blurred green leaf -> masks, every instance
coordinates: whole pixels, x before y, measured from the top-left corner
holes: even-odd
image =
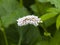
[[[60,26],[60,14],[57,18],[56,24],[56,28],[59,30]]]
[[[50,4],[54,4],[56,7],[57,8],[60,10],[60,0],[48,0],[52,3]]]
[[[49,41],[47,40],[42,40],[38,41],[35,45],[49,45]]]
[[[23,35],[22,41],[22,45],[26,45],[24,44],[29,45],[34,45],[37,40],[40,39],[41,41],[41,36],[39,31],[38,28],[32,25],[26,25],[28,26],[24,26],[23,29],[21,26],[20,30],[20,32],[22,28],[23,32],[25,31],[25,33]]]
[[[54,36],[51,40],[50,45],[60,45],[60,31],[57,31]]]
[[[52,5],[53,3],[56,7],[57,8],[60,10],[60,0],[37,0],[40,2],[44,2],[42,3],[47,2],[51,2]]]
[[[49,0],[37,0],[40,2],[49,2]]]
[[[45,41],[43,39],[40,43],[42,44],[40,45],[49,45],[49,41]]]
[[[9,13],[13,11],[17,8],[18,5],[17,0],[2,0],[2,7]]]
[[[8,45],[18,45],[19,36],[18,29],[17,25],[13,24],[11,25],[7,28],[5,30],[6,36],[8,41]]]
[[[50,8],[51,7],[53,6],[49,3],[40,3],[38,2],[33,5],[31,5],[31,9],[35,12],[33,13],[39,16],[43,15],[44,14],[48,12],[46,10]]]
[[[47,27],[48,27],[55,23],[56,19],[57,13],[53,12],[52,13],[48,13],[41,16],[42,21],[44,22],[44,26]],[[51,23],[51,21],[52,21],[52,22]]]
[[[55,8],[48,8],[47,11],[48,13],[47,14],[54,13],[58,13],[56,15],[52,17],[46,20],[44,19],[45,20],[44,23],[45,27],[48,27],[55,23],[56,23],[56,18],[58,17],[56,17],[59,12],[59,10]],[[55,14],[51,14],[50,16],[53,15]],[[48,18],[49,16],[50,15],[47,16],[46,14],[47,17]],[[45,15],[44,13],[43,17]],[[51,21],[52,21],[52,22],[51,23]]]
[[[54,24],[55,22],[56,24],[56,18],[58,17],[54,17],[49,19],[45,21],[44,22],[44,26],[47,27],[48,27]],[[52,21],[52,22],[51,23],[51,21]]]
[[[54,13],[48,13],[41,16],[42,21],[44,22],[44,26],[46,27],[51,26],[54,22],[55,24],[57,13],[53,12]],[[51,23],[51,21],[52,21],[52,22]]]
[[[16,10],[10,14],[6,15],[7,16],[2,16],[1,18],[4,26],[7,27],[11,24],[15,23],[18,18],[28,15],[28,13],[26,9],[24,8],[20,8]]]
[[[41,16],[41,18],[44,22],[45,21],[56,16],[58,14],[54,12],[50,13],[48,13]]]
[[[47,12],[51,13],[49,12],[54,12],[59,13],[60,11],[56,8],[50,7],[52,8],[48,8],[47,11]]]
[[[15,23],[17,19],[24,16],[28,14],[28,12],[26,8],[18,6],[19,4],[18,5],[17,0],[2,0],[1,6],[2,5],[0,8],[1,10],[0,11],[2,12],[0,12],[2,23],[5,27],[7,27],[11,24]]]
[[[1,16],[5,16],[5,15],[9,14],[15,10],[16,10],[16,9],[18,5],[17,1],[15,0],[2,0],[0,6],[0,14]]]

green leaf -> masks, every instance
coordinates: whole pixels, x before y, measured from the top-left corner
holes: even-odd
[[[18,45],[19,37],[18,29],[17,25],[13,24],[14,25],[10,25],[6,30],[5,28],[6,36],[8,41],[8,45]]]
[[[49,0],[51,3],[55,5],[55,7],[59,9],[60,11],[60,0]]]
[[[26,9],[24,8],[20,8],[11,13],[6,15],[7,16],[2,16],[1,18],[4,26],[7,27],[11,24],[15,23],[17,19],[22,17],[28,15],[28,13]]]
[[[16,0],[2,0],[1,6],[0,9],[0,13],[1,19],[3,24],[1,24],[5,27],[7,27],[11,24],[15,23],[17,19],[24,16],[28,14],[27,10],[25,9],[27,8],[21,7],[21,8],[17,5],[19,5]]]
[[[57,18],[56,24],[56,28],[59,30],[60,26],[60,14]]]
[[[44,14],[48,12],[45,11],[51,7],[53,6],[49,3],[40,3],[38,2],[33,5],[31,5],[31,9],[35,12],[33,13],[39,16],[39,17]]]
[[[48,2],[48,0],[37,0],[40,2]]]
[[[18,5],[17,1],[15,0],[2,0],[0,6],[0,15],[3,16],[4,16],[14,11],[14,9],[15,11]]]
[[[18,4],[16,0],[2,0],[2,6],[8,13],[11,12],[17,8]]]
[[[52,39],[51,38],[50,45],[60,45],[60,31],[57,31]]]
[[[55,23],[57,14],[56,12],[54,13],[53,11],[52,13],[48,13],[41,16],[41,18],[44,23],[43,23],[45,27],[48,27]],[[51,21],[52,21],[52,22],[51,23]]]
[[[47,12],[51,13],[49,12],[54,12],[59,13],[60,11],[56,8],[50,7],[52,8],[48,8],[47,11]]]
[[[40,43],[42,44],[40,45],[49,45],[49,41],[45,41],[43,39]]]
[[[49,45],[49,41],[47,40],[41,40],[39,41],[38,41],[34,44],[37,45]]]
[[[48,13],[41,16],[41,18],[44,22],[45,21],[58,15],[56,14],[58,13],[53,12],[52,13]]]
[[[60,8],[60,0],[37,0],[40,2],[44,2],[42,3],[47,2],[51,2],[51,4],[55,4],[55,5],[59,10]]]
[[[44,26],[47,27],[51,26],[52,24],[56,23],[56,18],[58,17],[54,17],[49,19],[45,21],[44,22]]]
[[[34,12],[38,12],[36,5],[32,5],[31,8]]]
[[[56,19],[57,17],[56,18],[57,15],[53,16],[55,17],[52,17],[51,16],[50,14],[51,19],[50,17],[49,19],[45,20],[44,18],[45,21],[44,22],[45,27],[48,27],[55,23],[56,23]],[[47,11],[48,13],[46,14],[55,13],[59,14],[57,13],[59,13],[59,10],[55,8],[51,7],[53,8],[48,8]],[[49,15],[47,16],[45,17],[48,18],[49,16]],[[43,16],[46,15],[45,13]],[[52,14],[52,15],[53,15],[54,14]],[[52,21],[52,22],[51,23],[51,21]]]
[[[40,39],[41,41],[41,36],[39,31],[38,28],[32,25],[28,25],[20,28],[20,33],[22,29],[23,33],[23,36],[22,41],[22,45],[34,45],[37,40]],[[21,33],[21,35],[22,35],[22,34]]]

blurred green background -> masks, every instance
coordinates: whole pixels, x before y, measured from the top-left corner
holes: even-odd
[[[60,45],[60,0],[0,0],[0,45]],[[36,27],[32,25],[28,25],[21,27],[20,28],[17,24],[17,20],[16,22],[17,19],[27,15],[32,15],[32,14],[37,16],[42,19],[43,23],[38,25],[37,27]]]

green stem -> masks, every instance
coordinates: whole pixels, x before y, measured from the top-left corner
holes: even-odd
[[[20,31],[18,27],[19,32],[20,36],[20,38],[18,44],[19,45],[21,45],[23,36],[23,33],[21,29]]]
[[[47,32],[46,28],[41,24],[39,25],[45,30],[43,31]]]
[[[21,45],[22,40],[22,36],[21,35],[19,41],[18,45]]]
[[[45,30],[43,31],[48,32],[46,28],[41,24],[39,25]],[[49,37],[52,38],[51,34]]]
[[[22,39],[22,35],[21,33],[18,45],[21,45]]]
[[[1,28],[1,30],[3,33],[6,45],[8,45],[8,43],[6,35],[4,28]]]

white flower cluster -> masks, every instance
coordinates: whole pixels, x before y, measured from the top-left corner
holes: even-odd
[[[35,26],[38,26],[39,23],[42,23],[41,18],[36,17],[38,16],[31,15],[29,15],[18,19],[17,21],[18,23],[17,22],[18,26],[23,26],[29,24],[31,24]]]

